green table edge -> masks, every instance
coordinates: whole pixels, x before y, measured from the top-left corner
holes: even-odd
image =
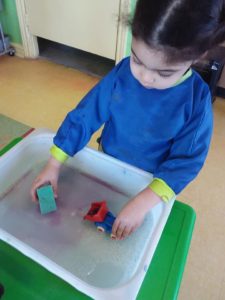
[[[177,299],[178,294],[184,270],[193,232],[196,216],[195,212],[192,207],[176,200],[174,204],[153,257],[142,285],[136,300],[173,300]],[[10,273],[4,272],[4,265],[8,270],[8,266],[13,262],[20,265],[20,261],[22,261],[21,268],[26,264],[26,269],[36,270],[36,273],[45,278],[51,278],[51,282],[54,287],[54,281],[55,283],[54,291],[56,287],[64,286],[64,292],[61,287],[59,298],[55,295],[53,299],[61,299],[64,293],[68,294],[64,298],[65,300],[74,299],[90,299],[89,297],[81,293],[59,278],[46,270],[35,262],[28,258],[18,251],[5,243],[0,241],[0,282],[7,286],[5,280],[15,281],[15,279],[10,276]],[[30,131],[23,136],[14,139],[0,151],[0,156],[3,155],[23,139]],[[32,295],[32,299],[46,299],[42,297],[40,289],[38,292],[38,298],[37,298]],[[24,293],[21,297],[21,299],[17,293],[17,299],[29,300],[30,294],[27,299]],[[2,260],[1,258],[5,251],[6,258]],[[27,294],[27,286],[24,289],[20,288]],[[4,300],[12,300],[5,295]],[[41,277],[37,277],[35,282],[40,281]],[[24,284],[26,284],[27,279],[24,277]],[[16,272],[22,273],[21,272],[18,267]],[[32,284],[29,289],[33,288]],[[16,275],[14,270],[13,275]]]
[[[18,137],[14,139],[4,147],[0,150],[0,156],[2,156],[8,151],[12,148],[24,138],[22,137]]]
[[[196,216],[195,212],[192,207],[179,201],[175,201],[159,242],[150,265],[147,273],[137,298],[139,300],[145,300],[149,299],[158,300],[173,300],[177,299],[178,294],[184,270],[193,232]]]
[[[25,132],[22,136],[17,137],[13,139],[1,149],[0,150],[0,157],[4,155],[4,154],[12,148],[22,140],[34,130],[34,128],[30,128],[29,130]]]

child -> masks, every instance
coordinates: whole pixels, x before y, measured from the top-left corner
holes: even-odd
[[[167,202],[183,190],[186,185],[196,177],[204,163],[209,147],[212,131],[212,114],[210,93],[207,85],[196,72],[190,68],[193,62],[201,56],[209,49],[225,39],[224,5],[222,0],[209,0],[200,2],[195,0],[138,0],[132,24],[132,42],[131,57],[125,58],[104,78],[89,92],[75,109],[69,113],[60,127],[54,139],[54,144],[51,150],[52,156],[43,170],[34,182],[31,191],[32,199],[36,201],[36,189],[47,182],[51,183],[57,198],[57,183],[60,167],[68,156],[73,156],[87,144],[94,132],[104,124],[101,140],[101,146],[104,152],[116,158],[152,173],[154,177],[153,181],[142,191],[128,202],[118,215],[114,224],[112,232],[119,240],[128,236],[141,225],[147,213],[158,203],[162,201]]]

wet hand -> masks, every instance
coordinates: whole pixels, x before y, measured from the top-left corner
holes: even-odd
[[[138,202],[133,199],[123,208],[117,217],[114,223],[112,231],[113,235],[115,235],[117,240],[118,239],[120,240],[125,238],[134,232],[142,223],[144,219],[145,215],[144,211],[140,211],[138,207]]]
[[[58,189],[57,185],[60,167],[61,165],[61,163],[57,161],[53,158],[50,158],[47,164],[38,176],[37,176],[32,185],[30,193],[31,195],[32,201],[36,202],[38,201],[36,191],[38,188],[46,184],[51,184],[53,189],[55,199],[58,195]]]
[[[120,240],[125,238],[134,232],[137,228],[141,226],[147,213],[151,210],[151,208],[162,201],[160,197],[153,192],[149,187],[147,187],[135,197],[130,200],[123,208],[118,215],[113,225],[112,234],[116,236],[116,239]]]

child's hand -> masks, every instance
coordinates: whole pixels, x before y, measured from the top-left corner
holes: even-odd
[[[44,168],[41,172],[36,178],[33,183],[31,189],[31,193],[32,201],[36,202],[37,200],[37,198],[36,189],[40,187],[45,184],[49,184],[49,182],[52,186],[54,194],[54,196],[56,199],[58,195],[57,186],[58,179],[60,167],[61,167],[61,163],[56,160],[52,157],[53,158],[50,158],[48,162]]]
[[[112,234],[116,236],[116,239],[123,239],[128,236],[136,230],[143,222],[146,215],[151,209],[154,206],[161,201],[162,201],[160,197],[155,194],[149,187],[145,189],[135,197],[128,202],[123,208],[120,212],[115,221],[112,230]]]

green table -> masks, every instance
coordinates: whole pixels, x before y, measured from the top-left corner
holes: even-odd
[[[189,206],[176,200],[171,212],[156,250],[137,298],[139,300],[169,300],[176,299],[178,294],[188,252],[191,240],[196,216],[194,210]],[[4,285],[5,292],[2,298],[4,300],[34,300],[38,299],[59,300],[72,300],[91,299],[75,289],[65,282],[49,272],[42,267],[13,248],[3,242],[0,242],[0,282]],[[0,152],[1,156],[10,148],[22,139],[22,135],[14,140]]]

